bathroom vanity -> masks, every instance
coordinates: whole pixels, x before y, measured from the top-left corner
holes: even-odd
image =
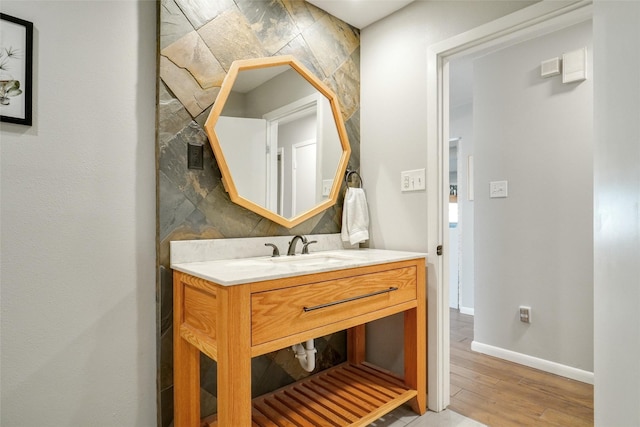
[[[366,249],[315,252],[309,255],[273,258],[267,256],[221,260],[171,263],[174,273],[174,376],[175,426],[240,426],[307,425],[364,426],[407,401],[418,414],[426,412],[426,283],[424,254],[405,252]],[[251,358],[344,329],[348,331],[348,360],[344,363],[266,395],[251,399]],[[402,378],[366,362],[365,323],[400,312],[404,313],[404,374]],[[217,361],[217,415],[206,420],[200,420],[199,352]]]

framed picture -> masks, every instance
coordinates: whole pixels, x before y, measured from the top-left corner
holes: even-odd
[[[30,126],[32,122],[32,70],[33,48],[33,23],[1,13],[0,18],[0,121],[21,124]]]

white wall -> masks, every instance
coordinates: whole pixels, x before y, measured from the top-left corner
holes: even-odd
[[[1,409],[0,424],[5,427],[66,426],[151,426],[156,424],[155,265],[155,118],[156,4],[150,1],[21,1],[2,1],[2,12],[34,22],[34,126],[28,127],[3,123],[0,129],[1,143]]]
[[[361,33],[361,169],[371,213],[371,247],[427,251],[426,192],[400,193],[400,171],[426,167],[427,151],[425,140],[427,92],[426,88],[427,46],[527,6],[528,2],[516,1],[476,2],[471,1],[439,2],[416,1],[387,18],[363,29]]]
[[[597,1],[594,8],[595,108],[595,214],[594,235],[595,257],[594,261],[595,301],[595,426],[640,426],[640,318],[637,313],[640,302],[640,58],[640,50],[631,47],[640,44],[640,1]]]
[[[588,47],[588,64],[592,63],[591,22],[586,22],[569,28],[486,55],[474,61],[475,215],[475,342],[592,372],[593,368],[593,165],[593,73],[590,64],[587,81],[563,84],[560,76],[544,79],[539,76],[539,65],[542,61],[582,47]],[[508,198],[489,198],[489,182],[508,180]],[[519,305],[531,306],[533,320],[529,325],[519,321]]]
[[[427,252],[427,192],[400,193],[400,171],[423,168],[427,165],[426,126],[427,83],[427,50],[428,46],[527,6],[530,2],[514,1],[479,2],[469,1],[443,2],[417,1],[361,31],[361,170],[370,210],[370,247]],[[401,369],[403,355],[395,349],[400,348],[402,319],[397,316],[377,322],[371,326],[367,335],[369,354],[374,354],[372,361],[397,371]]]

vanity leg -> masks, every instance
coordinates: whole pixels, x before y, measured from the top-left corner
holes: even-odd
[[[184,286],[178,274],[174,274],[174,298],[173,345],[174,387],[174,427],[195,427],[200,425],[200,365],[199,350],[181,337],[180,328],[184,320]]]
[[[417,294],[417,300],[425,302],[412,309],[404,312],[404,359],[405,380],[406,384],[417,391],[417,397],[410,402],[412,409],[419,414],[424,414],[426,411],[427,385],[427,359],[426,344],[427,340],[426,319],[426,271],[424,267],[418,269]]]
[[[363,363],[366,359],[365,334],[365,325],[361,324],[347,330],[347,359],[350,363],[355,364]]]
[[[251,426],[251,348],[250,291],[248,286],[230,286],[220,290],[218,294],[218,323],[217,330],[218,350],[217,369],[218,375],[217,382],[218,426]]]
[[[405,327],[404,369],[405,382],[408,387],[417,390],[417,397],[410,402],[412,409],[419,414],[423,414],[426,410],[426,355],[424,350],[420,351],[420,335],[422,335],[422,340],[426,340],[424,333],[420,334],[421,326],[417,318],[418,313],[417,309],[405,311],[404,317]]]

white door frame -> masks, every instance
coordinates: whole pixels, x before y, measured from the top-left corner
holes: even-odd
[[[449,259],[448,248],[448,190],[449,93],[449,60],[464,55],[494,46],[512,44],[563,28],[592,18],[592,0],[577,0],[569,4],[545,0],[531,6],[451,38],[430,46],[427,52],[427,91],[428,95],[427,114],[427,146],[428,248],[429,254],[436,254],[439,245],[444,246],[443,256],[429,256],[428,285],[428,407],[434,411],[444,410],[450,403],[449,305],[448,270]]]

